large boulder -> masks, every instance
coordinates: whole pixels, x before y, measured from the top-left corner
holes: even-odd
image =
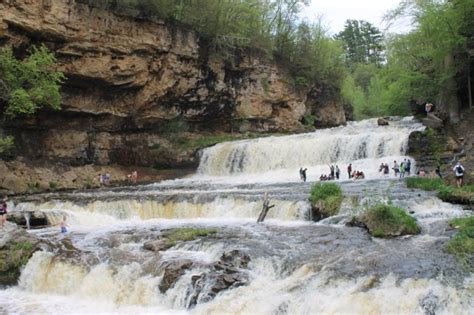
[[[174,286],[181,276],[188,270],[193,266],[193,261],[189,260],[180,260],[176,261],[168,262],[164,269],[164,274],[161,282],[159,286],[160,293],[166,293],[167,290]]]
[[[11,285],[16,284],[20,275],[21,271],[35,251],[39,250],[40,242],[38,238],[15,225],[15,224],[7,222],[5,226],[0,231],[0,286]]]
[[[199,303],[204,303],[210,301],[219,293],[223,291],[245,285],[248,283],[249,276],[246,270],[250,261],[250,257],[244,252],[237,250],[231,250],[233,251],[226,252],[221,256],[220,260],[211,265],[209,270],[192,277],[192,284],[188,291],[189,296],[187,299],[188,303],[187,307],[189,308],[194,306]]]

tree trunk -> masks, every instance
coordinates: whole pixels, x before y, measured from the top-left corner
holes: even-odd
[[[473,106],[472,95],[471,78],[471,57],[469,54],[468,61],[468,70],[467,68],[468,74],[467,80],[468,88],[469,108],[472,112]]]
[[[457,86],[455,81],[454,74],[448,74],[453,70],[454,60],[452,53],[446,55],[444,59],[444,71],[448,76],[441,91],[441,102],[440,106],[442,110],[446,112],[449,116],[449,123],[458,123],[460,119],[460,103],[457,94]]]

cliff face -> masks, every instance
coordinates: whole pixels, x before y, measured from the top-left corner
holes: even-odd
[[[263,56],[241,52],[231,57],[221,57],[208,53],[206,46],[195,32],[176,26],[119,16],[70,0],[0,0],[0,45],[10,45],[20,57],[30,45],[43,43],[55,53],[61,70],[68,78],[62,90],[62,110],[58,112],[42,111],[30,118],[7,122],[4,128],[16,136],[18,154],[33,160],[46,160],[74,165],[115,163],[126,165],[179,167],[195,165],[196,161],[191,151],[176,147],[176,138],[168,135],[179,133],[181,137],[210,133],[295,131],[303,129],[301,122],[305,114],[315,114],[319,126],[333,126],[345,123],[344,109],[337,97],[318,99],[318,93],[304,93],[295,91],[278,65]]]

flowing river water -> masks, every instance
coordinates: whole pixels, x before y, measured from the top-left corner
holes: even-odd
[[[51,313],[177,314],[474,314],[474,277],[445,250],[445,242],[455,233],[447,227],[449,219],[472,214],[460,207],[442,202],[431,193],[407,189],[404,182],[392,176],[385,177],[377,170],[381,162],[403,161],[410,132],[423,128],[409,117],[391,121],[389,126],[379,127],[374,119],[305,134],[222,143],[202,151],[199,171],[192,177],[142,186],[68,194],[43,195],[38,200],[15,205],[13,211],[43,209],[52,223],[58,222],[63,215],[67,216],[71,231],[64,237],[55,227],[30,231],[56,245],[56,250],[36,252],[22,272],[18,286],[0,289],[0,313],[13,314]],[[422,227],[421,235],[389,239],[373,239],[365,230],[343,224],[372,203],[389,201],[411,212]],[[329,170],[328,164],[338,164],[342,171],[340,183],[345,196],[340,214],[316,223],[312,221],[308,198],[312,183]],[[217,235],[180,243],[166,251],[154,252],[142,248],[145,242],[158,238],[163,231],[177,227],[216,228]],[[241,286],[232,286],[215,294],[216,280],[212,275],[223,254],[236,250],[250,257],[248,265],[236,266],[232,272],[242,275],[245,280]],[[173,286],[163,293],[159,290],[166,265],[193,262]],[[263,224],[256,224],[264,192],[268,192],[274,206]],[[349,163],[366,174],[366,180],[348,180],[345,170]],[[308,167],[308,183],[301,182],[298,173],[300,167]]]

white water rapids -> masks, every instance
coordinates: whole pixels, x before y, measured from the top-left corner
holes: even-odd
[[[51,224],[56,224],[66,215],[70,230],[66,235],[59,234],[57,226],[31,232],[55,245],[54,249],[35,253],[22,272],[18,285],[0,290],[0,314],[276,314],[474,314],[474,278],[444,250],[444,243],[453,235],[446,225],[449,219],[472,214],[460,207],[442,202],[431,193],[407,189],[404,183],[392,175],[385,177],[378,170],[379,164],[405,160],[409,133],[423,128],[410,118],[390,120],[390,126],[378,126],[374,120],[351,123],[347,126],[317,131],[312,133],[222,143],[203,150],[198,173],[190,177],[143,186],[67,194],[53,194],[11,206],[12,211],[43,211]],[[411,212],[423,229],[421,235],[392,239],[375,239],[359,228],[343,226],[345,222],[373,202],[390,202]],[[338,164],[341,170],[340,184],[346,197],[340,214],[317,223],[311,221],[308,197],[312,182],[330,171],[328,164]],[[157,252],[144,249],[144,243],[158,239],[163,231],[179,227],[212,228],[218,231],[215,237],[205,237],[177,244],[169,249]],[[251,258],[247,267],[229,267],[230,274],[244,275],[245,284],[213,293],[217,285],[211,273],[218,273],[223,253],[240,250]],[[166,265],[185,261],[193,263],[165,293],[159,290]],[[263,192],[270,192],[270,203],[275,205],[262,225],[254,223],[261,209]],[[363,170],[368,179],[355,181],[347,179],[346,168],[352,162],[354,170]],[[301,183],[298,173],[300,167],[308,167],[308,183]],[[196,285],[203,274],[202,288]]]

